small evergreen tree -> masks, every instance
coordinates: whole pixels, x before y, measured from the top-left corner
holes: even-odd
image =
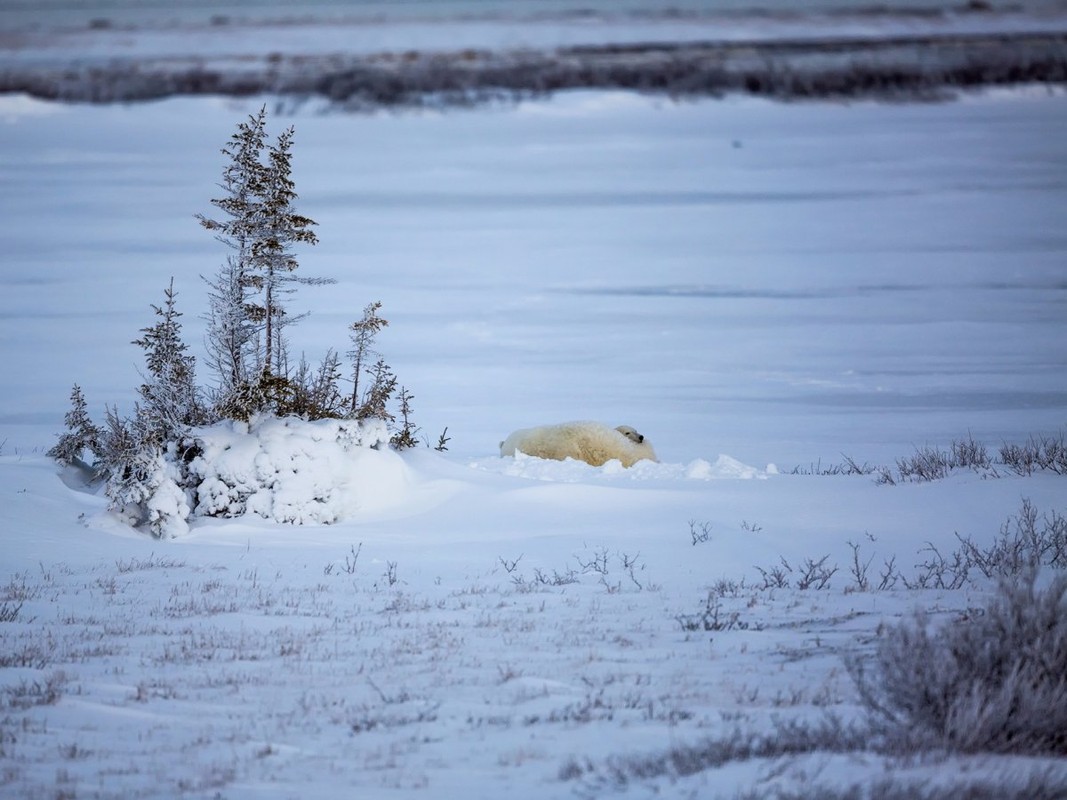
[[[439,436],[437,444],[434,449],[439,452],[444,452],[448,450],[447,443],[451,439],[447,435],[447,425]]]
[[[146,380],[139,389],[142,401],[138,408],[139,431],[146,442],[162,447],[184,435],[189,427],[202,421],[201,406],[195,381],[195,358],[188,354],[187,347],[181,337],[181,313],[176,310],[173,278],[165,293],[165,305],[152,306],[158,318],[155,324],[141,331],[144,336],[132,342],[144,349],[147,373]]]
[[[398,450],[411,448],[419,444],[416,437],[418,430],[412,420],[412,410],[411,401],[415,397],[402,385],[398,393],[400,420],[400,428],[390,439],[391,446]]]
[[[338,388],[341,377],[340,358],[332,348],[327,353],[317,370],[313,370],[303,357],[292,380],[294,391],[292,408],[289,413],[311,420],[344,417],[345,401]]]
[[[277,144],[269,148],[262,189],[258,195],[260,227],[252,242],[247,282],[259,296],[259,301],[250,303],[248,309],[252,319],[263,324],[264,333],[263,368],[265,373],[284,375],[283,359],[285,351],[282,329],[302,318],[288,315],[282,303],[283,295],[291,293],[295,284],[318,285],[333,283],[333,279],[304,277],[293,274],[299,265],[291,249],[295,243],[316,244],[318,239],[311,227],[317,223],[295,212],[293,204],[297,196],[291,174],[291,148],[295,131],[291,126],[278,137]]]
[[[66,432],[60,435],[57,444],[46,453],[64,466],[74,464],[89,467],[83,460],[86,450],[93,454],[94,461],[98,460],[101,449],[101,432],[92,422],[87,413],[87,405],[79,385],[74,384],[71,394],[71,408],[64,417]]]
[[[212,280],[204,279],[209,286],[208,299],[209,308],[205,316],[207,327],[205,346],[208,365],[217,376],[216,405],[224,404],[250,378],[248,361],[252,358],[251,349],[254,343],[256,330],[245,310],[245,289],[242,263],[238,256],[230,255],[223,266]]]
[[[360,377],[366,370],[372,359],[381,356],[374,348],[375,338],[382,329],[388,326],[388,321],[377,315],[383,305],[379,300],[365,307],[362,319],[350,325],[350,338],[354,347],[348,354],[352,362],[353,386],[350,405],[350,414],[356,417],[363,399],[360,394]]]
[[[355,413],[354,418],[359,421],[370,420],[379,420],[387,423],[394,422],[395,418],[393,414],[388,411],[388,404],[396,389],[397,379],[383,359],[379,358],[371,369],[367,371],[373,381],[364,396],[362,403]]]
[[[105,418],[100,437],[100,458],[98,464],[98,472],[108,480],[106,491],[114,506],[116,498],[112,488],[123,486],[133,473],[132,466],[143,447],[143,439],[136,430],[135,423],[119,415],[117,408],[105,408]]]
[[[264,235],[260,202],[268,180],[266,167],[260,159],[266,140],[266,107],[262,106],[257,114],[238,124],[236,132],[221,152],[231,160],[224,169],[221,185],[226,196],[210,201],[227,217],[221,221],[197,215],[202,226],[216,233],[216,238],[234,251],[213,280],[204,279],[210,287],[207,337],[207,348],[210,364],[218,374],[221,403],[226,403],[242,384],[255,378],[253,345],[256,331],[246,297],[251,286],[252,244]]]

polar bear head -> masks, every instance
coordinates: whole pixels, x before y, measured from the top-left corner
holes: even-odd
[[[614,429],[636,444],[642,444],[645,438],[642,434],[638,433],[633,427],[622,425],[617,427]]]

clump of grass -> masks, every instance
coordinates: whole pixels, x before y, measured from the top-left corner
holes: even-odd
[[[69,681],[67,674],[62,671],[55,671],[42,681],[34,680],[23,680],[17,685],[3,687],[3,694],[4,704],[7,708],[22,710],[37,706],[53,705],[59,701],[64,693],[64,689]]]
[[[53,641],[49,640],[43,643],[31,641],[19,644],[11,644],[4,650],[0,652],[0,668],[25,667],[36,669],[43,669],[53,663],[56,656],[56,646]]]
[[[950,460],[955,466],[976,469],[988,469],[992,467],[993,463],[984,444],[976,441],[970,433],[967,438],[953,441],[950,450]]]
[[[970,536],[955,535],[961,546],[945,553],[930,541],[919,551],[913,573],[898,569],[896,556],[887,557],[875,576],[870,573],[875,556],[866,557],[859,543],[848,541],[852,554],[848,568],[851,581],[843,590],[847,593],[890,590],[900,584],[909,589],[960,589],[966,585],[981,585],[980,573],[986,580],[1023,576],[1035,569],[1045,567],[1067,571],[1067,517],[1054,510],[1042,513],[1025,497],[1019,511],[1004,522],[997,537],[989,546],[978,545]],[[831,588],[831,580],[840,570],[827,554],[820,558],[807,558],[792,564],[784,558],[764,567],[755,566],[760,579],[751,584],[722,581],[708,589],[703,608],[692,614],[679,614],[674,617],[684,631],[720,631],[746,628],[734,614],[724,614],[718,601],[725,596],[737,596],[737,591],[729,592],[724,588],[727,584],[760,592],[779,590],[827,590]]]
[[[638,591],[657,591],[660,585],[648,581],[644,574],[646,567],[639,552],[632,555],[622,551],[616,551],[614,559],[606,547],[601,547],[584,556],[575,554],[574,559],[578,569],[568,567],[561,571],[554,569],[550,573],[535,566],[531,580],[517,568],[523,556],[513,559],[498,557],[498,561],[511,581],[520,591],[527,592],[537,591],[549,587],[557,587],[580,583],[584,575],[596,575],[598,582],[610,594],[616,594],[632,584]],[[621,568],[621,572],[613,567],[617,563]]]
[[[173,569],[185,567],[185,562],[171,557],[157,556],[153,553],[145,558],[132,557],[128,559],[116,559],[116,567],[120,575],[138,571],[149,571],[157,569]]]
[[[748,630],[752,624],[741,619],[740,613],[735,611],[724,611],[721,602],[723,591],[721,587],[714,587],[709,589],[705,601],[704,608],[693,614],[679,614],[674,617],[684,632],[696,632],[700,631],[717,632],[735,630]],[[757,622],[756,629],[761,627]]]
[[[711,538],[711,533],[712,527],[711,523],[706,521],[699,523],[694,519],[688,521],[692,545],[695,546],[699,544],[708,542]]]
[[[5,602],[0,605],[0,622],[13,622],[17,620],[24,603],[9,603]]]
[[[791,474],[798,475],[818,475],[823,476],[846,475],[869,475],[880,469],[865,462],[861,464],[845,454],[841,462],[829,464],[824,466],[821,460],[812,463],[807,467],[794,467]]]
[[[835,715],[827,714],[819,722],[807,722],[790,719],[778,720],[774,730],[769,734],[735,728],[731,734],[689,745],[679,744],[667,750],[649,755],[632,755],[609,758],[604,764],[598,765],[589,760],[569,759],[560,769],[559,776],[563,781],[580,779],[621,789],[634,781],[645,781],[662,777],[682,777],[717,768],[732,762],[763,758],[775,758],[817,752],[854,752],[868,749],[869,733],[864,727],[845,723]]]

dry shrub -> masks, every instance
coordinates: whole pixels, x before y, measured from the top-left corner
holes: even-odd
[[[1035,571],[1004,579],[989,606],[938,628],[922,613],[885,631],[872,659],[850,658],[848,665],[875,727],[888,737],[912,747],[930,745],[957,751],[1067,755],[1067,575],[1058,574],[1045,589],[1039,588]]]

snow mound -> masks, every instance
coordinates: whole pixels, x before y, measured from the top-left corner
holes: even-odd
[[[164,453],[146,454],[137,493],[131,493],[124,506],[103,515],[164,539],[185,535],[196,519],[255,517],[272,522],[296,525],[326,525],[367,516],[422,513],[470,485],[451,470],[445,480],[441,464],[412,454],[403,456],[389,446],[390,433],[384,424],[337,420],[306,420],[265,416],[246,423],[229,421],[191,430],[179,447],[173,444]],[[643,482],[706,481],[724,479],[764,479],[777,472],[772,464],[764,471],[722,454],[714,462],[699,458],[687,463],[664,463],[642,460],[627,469],[616,459],[597,467],[573,459],[551,460],[519,454],[513,457],[491,457],[467,463],[472,469],[513,478],[572,484],[613,484]]]
[[[561,461],[532,457],[519,452],[515,456],[497,457],[474,460],[468,465],[475,469],[529,479],[556,482],[599,482],[665,480],[669,481],[688,480],[745,479],[765,479],[778,472],[773,464],[762,470],[745,464],[727,455],[721,455],[713,462],[698,458],[687,463],[663,463],[643,460],[626,469],[619,460],[611,460],[599,468],[570,458]]]
[[[389,434],[383,423],[368,425],[346,420],[305,421],[300,419],[267,417],[247,423],[226,422],[194,432],[198,454],[187,467],[193,481],[194,515],[232,517],[251,513],[277,522],[300,524],[330,524],[359,511],[380,508],[403,501],[409,481],[408,469],[398,454],[388,448]]]
[[[413,496],[415,480],[409,465],[389,445],[390,434],[384,423],[360,423],[349,420],[325,420],[309,421],[293,418],[261,417],[247,423],[230,421],[191,430],[179,448],[172,443],[165,452],[146,457],[141,492],[116,513],[125,523],[145,529],[160,537],[171,538],[189,532],[189,522],[198,517],[235,517],[254,515],[274,522],[294,524],[330,524],[353,516],[407,506]]]

